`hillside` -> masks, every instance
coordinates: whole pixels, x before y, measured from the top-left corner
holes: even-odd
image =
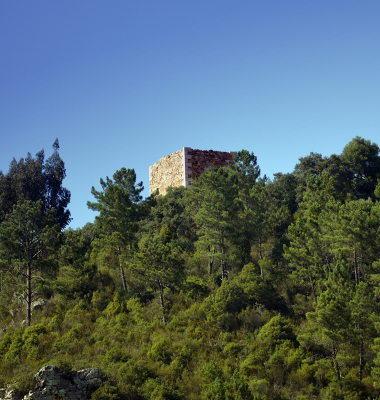
[[[254,154],[244,150],[235,154],[235,164],[229,167],[211,168],[192,182],[191,189],[169,188],[163,197],[157,193],[146,199],[141,198],[142,183],[137,183],[134,170],[123,168],[100,182],[100,189],[93,188],[88,207],[96,212],[95,221],[77,230],[65,229],[69,221],[68,205],[71,193],[63,187],[65,170],[56,145],[53,156],[46,161],[41,154],[12,163],[9,172],[0,177],[0,387],[11,386],[25,394],[34,387],[33,377],[43,366],[56,365],[68,376],[74,371],[99,367],[102,383],[92,389],[91,399],[226,399],[296,399],[380,399],[380,165],[379,146],[358,136],[345,146],[341,154],[327,157],[314,153],[300,159],[292,173],[278,173],[272,181],[262,175]]]

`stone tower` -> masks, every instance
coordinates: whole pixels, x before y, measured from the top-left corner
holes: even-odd
[[[149,169],[150,195],[158,188],[160,194],[165,194],[167,187],[171,186],[176,187],[180,186],[191,187],[191,180],[205,172],[212,164],[217,167],[226,166],[234,162],[233,159],[234,152],[223,152],[211,150],[202,150],[192,149],[187,146],[178,151],[163,157],[152,166]]]

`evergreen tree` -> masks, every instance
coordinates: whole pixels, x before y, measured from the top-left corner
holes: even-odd
[[[291,241],[289,245],[284,247],[284,256],[289,262],[294,269],[293,278],[302,285],[309,286],[309,291],[312,294],[314,302],[317,302],[317,298],[320,288],[317,288],[327,273],[332,271],[331,266],[333,259],[330,247],[328,242],[322,240],[325,234],[323,230],[324,225],[324,221],[332,218],[333,214],[337,213],[339,202],[335,200],[334,196],[336,192],[333,179],[329,177],[325,173],[309,180],[307,189],[304,194],[304,201],[300,204],[299,215],[295,222],[289,226],[288,235]]]
[[[93,241],[93,252],[95,256],[100,255],[109,255],[111,260],[117,260],[121,275],[124,290],[127,291],[127,287],[123,264],[123,257],[131,251],[136,240],[136,234],[138,230],[139,206],[142,199],[140,194],[143,189],[142,181],[136,185],[136,175],[134,170],[122,168],[113,174],[113,180],[107,177],[106,180],[100,179],[102,191],[97,191],[93,186],[91,191],[97,202],[87,202],[88,208],[99,213],[95,218],[95,228],[98,233],[99,237]]]
[[[133,270],[143,277],[145,284],[149,284],[151,288],[157,287],[159,293],[160,305],[162,310],[164,326],[167,322],[164,294],[164,288],[176,288],[184,278],[184,263],[181,257],[181,250],[177,247],[173,247],[168,243],[164,244],[159,241],[146,240],[140,242],[138,254],[136,252],[136,262]]]
[[[308,322],[307,333],[298,337],[298,339],[305,348],[315,354],[318,359],[322,360],[326,359],[330,361],[338,383],[342,390],[343,384],[342,370],[344,349],[349,339],[350,314],[349,303],[353,297],[352,286],[343,278],[341,266],[337,265],[333,273],[326,284],[328,289],[319,296],[315,311],[306,314]]]
[[[342,257],[352,265],[352,278],[357,284],[361,281],[364,281],[373,271],[372,265],[380,256],[377,233],[380,228],[380,224],[378,207],[374,205],[371,199],[364,200],[361,199],[348,201],[344,204],[340,205],[336,212],[325,213],[322,221],[324,234],[322,240],[330,248],[333,255]]]
[[[208,171],[193,181],[191,190],[186,192],[186,198],[188,209],[192,211],[194,220],[198,228],[197,233],[199,239],[196,243],[196,246],[204,251],[209,260],[210,273],[213,264],[217,261],[220,263],[222,279],[228,278],[228,261],[232,259],[232,255],[230,251],[233,239],[238,233],[238,212],[242,207],[238,197],[238,187],[237,176],[228,168],[219,168],[211,167]]]
[[[70,212],[67,208],[70,201],[70,192],[61,185],[66,175],[64,163],[59,155],[59,143],[57,138],[53,145],[53,154],[45,161],[44,149],[37,153],[35,158],[31,158],[30,152],[24,160],[22,157],[18,163],[14,158],[11,163],[8,173],[4,175],[0,170],[0,220],[4,220],[6,214],[11,213],[14,205],[25,200],[30,200],[34,202],[41,200],[44,208],[48,210],[55,209],[55,219],[62,229],[66,227],[70,221]]]
[[[358,376],[359,382],[362,382],[363,378],[364,369],[371,361],[370,355],[372,346],[377,335],[375,324],[378,320],[379,310],[379,306],[375,301],[375,297],[372,289],[367,283],[361,282],[355,287],[355,293],[350,303],[350,312],[351,314],[349,332],[350,342],[354,350],[354,358],[356,366],[358,366]]]
[[[45,272],[49,272],[57,266],[56,260],[53,256],[57,253],[60,237],[60,227],[56,222],[54,209],[46,211],[44,210],[42,201],[33,202],[28,199],[14,206],[13,211],[5,216],[5,220],[0,225],[0,253],[2,269],[6,270],[11,276],[15,284],[21,284],[21,296],[26,303],[26,322],[29,327],[31,323],[31,310],[33,289],[32,284],[35,279],[42,279],[41,273]]]
[[[195,240],[194,229],[194,223],[189,212],[185,208],[184,200],[186,188],[182,187],[168,187],[166,193],[166,194],[155,197],[151,202],[147,215],[142,217],[139,223],[140,235],[149,234],[152,238],[164,227],[169,228],[172,234],[172,239],[181,242],[190,244]]]
[[[349,143],[345,146],[341,155],[341,159],[349,165],[352,174],[351,187],[352,192],[355,197],[367,199],[369,197],[373,197],[375,188],[378,180],[380,177],[380,163],[379,146],[375,143],[357,136]]]

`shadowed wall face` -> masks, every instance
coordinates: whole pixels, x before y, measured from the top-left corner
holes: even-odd
[[[159,193],[165,195],[167,187],[171,186],[173,187],[184,186],[188,188],[191,187],[191,180],[205,172],[209,167],[213,165],[217,167],[226,166],[234,162],[233,159],[234,152],[223,152],[211,150],[199,150],[186,147],[169,155],[165,156],[149,168],[150,194],[159,188]]]

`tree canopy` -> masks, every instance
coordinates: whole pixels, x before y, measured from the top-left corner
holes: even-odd
[[[142,198],[143,184],[138,183],[134,169],[120,168],[111,178],[100,179],[100,190],[92,188],[93,199],[87,206],[95,212],[94,222],[75,230],[61,230],[67,223],[67,190],[62,188],[64,165],[58,154],[58,142],[51,158],[45,161],[42,152],[11,164],[10,171],[0,177],[0,387],[11,385],[25,393],[34,386],[32,375],[43,365],[54,364],[70,377],[70,371],[95,366],[101,369],[104,382],[91,393],[93,399],[145,400],[170,399],[276,400],[333,399],[365,400],[380,399],[380,184],[379,147],[370,141],[357,136],[338,153],[327,156],[313,152],[301,158],[292,172],[275,174],[273,181],[262,175],[254,152],[243,150],[235,153],[235,164],[219,168],[212,167],[192,181],[191,188],[168,188],[166,194]]]
[[[70,222],[70,212],[67,208],[71,195],[69,190],[63,187],[63,180],[66,176],[66,172],[64,163],[59,155],[59,142],[57,138],[53,145],[53,153],[46,161],[44,150],[38,152],[34,159],[29,152],[26,158],[22,158],[17,162],[14,158],[10,164],[9,170],[5,175],[0,170],[0,220],[4,219],[6,214],[12,212],[14,205],[21,201],[28,200],[35,202],[41,200],[45,209],[55,209],[55,218],[61,228],[65,228]]]

